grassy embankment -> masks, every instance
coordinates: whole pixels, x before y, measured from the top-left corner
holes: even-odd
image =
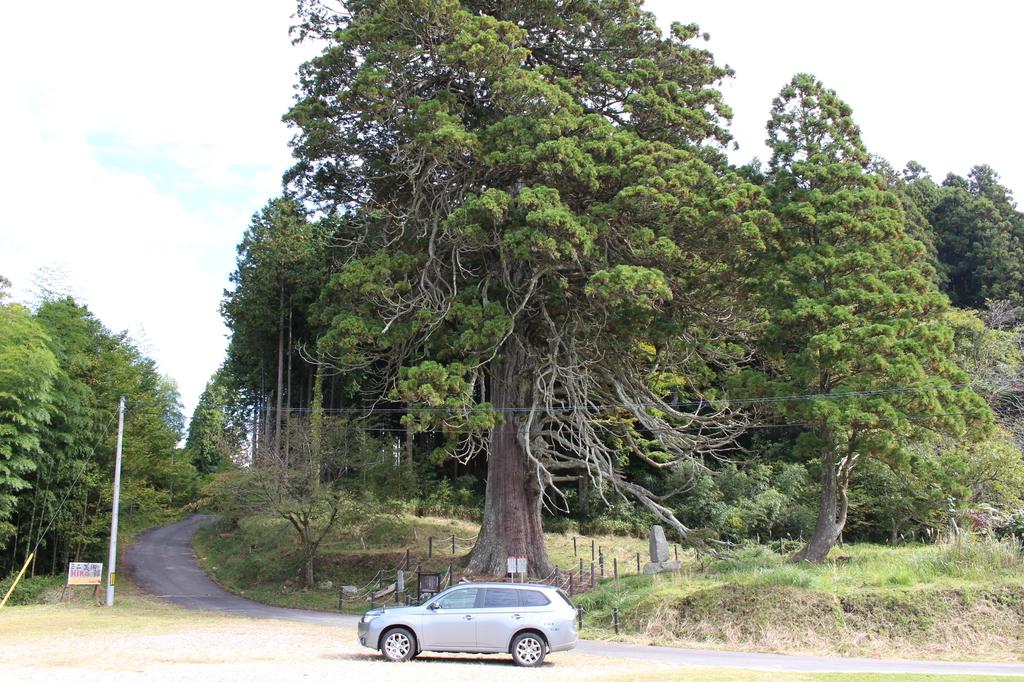
[[[1024,659],[1024,559],[1016,543],[969,540],[959,544],[899,547],[851,545],[835,549],[827,563],[817,566],[788,564],[784,558],[761,547],[742,549],[735,558],[701,564],[691,560],[681,574],[626,578],[616,584],[607,582],[578,600],[590,614],[590,635],[615,638],[609,626],[612,609],[618,607],[622,625],[620,639],[684,646],[709,646],[748,650],[884,657],[1018,661]]]
[[[635,576],[635,553],[646,554],[646,541],[609,536],[594,539],[605,550],[607,574],[611,574],[611,557],[619,558],[620,581],[608,579],[576,600],[587,610],[584,636],[612,638],[611,610],[620,609],[621,640],[673,645],[796,653],[945,659],[1024,660],[1024,559],[1019,548],[1009,543],[966,541],[958,545],[898,547],[850,545],[834,550],[829,562],[820,566],[790,565],[783,556],[762,547],[745,548],[727,560],[700,560],[686,552],[683,571],[675,575]],[[333,588],[301,591],[293,532],[282,523],[271,519],[247,519],[233,532],[214,526],[198,535],[195,548],[207,571],[225,587],[266,603],[332,610],[337,606],[337,585],[366,583],[382,565],[396,567],[409,547],[414,563],[443,572],[451,559],[450,535],[468,538],[477,532],[474,524],[460,520],[402,517],[383,520],[359,529],[341,528],[325,542],[317,567],[317,581],[331,580]],[[563,567],[578,566],[570,535],[550,534],[547,543],[555,561]],[[435,536],[435,558],[425,558],[428,535]],[[590,537],[577,544],[588,565]],[[457,567],[469,550],[460,547],[454,559]],[[346,610],[364,611],[366,603],[349,603]]]

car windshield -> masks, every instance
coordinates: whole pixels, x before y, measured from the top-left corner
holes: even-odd
[[[419,605],[421,606],[426,606],[442,597],[450,592],[455,586],[451,586],[440,592],[427,597],[428,598]]]

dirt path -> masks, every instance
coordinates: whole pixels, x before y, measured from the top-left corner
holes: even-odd
[[[211,517],[197,515],[178,523],[148,531],[140,536],[126,551],[125,566],[133,580],[146,591],[184,608],[233,614],[260,619],[271,619],[332,626],[342,629],[337,641],[354,642],[356,618],[352,616],[263,605],[228,593],[217,586],[202,572],[191,549],[191,537],[200,526],[211,521]],[[583,641],[571,656],[588,656],[615,659],[629,668],[628,660],[665,665],[705,666],[779,672],[896,673],[1024,676],[1024,665],[1016,664],[937,662],[927,661],[864,659],[785,655],[636,646],[596,641]],[[484,661],[493,661],[494,670],[502,670],[498,657],[484,657]],[[563,654],[551,656],[552,665],[564,660]],[[594,669],[605,669],[595,661]],[[372,653],[365,649],[355,654]]]

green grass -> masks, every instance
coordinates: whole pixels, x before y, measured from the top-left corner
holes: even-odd
[[[1024,660],[1024,557],[1019,546],[1006,542],[966,540],[958,544],[894,547],[863,544],[838,547],[822,565],[789,564],[787,557],[764,546],[746,546],[719,560],[682,552],[683,571],[651,577],[636,574],[636,553],[646,554],[646,542],[635,538],[603,536],[592,539],[606,558],[606,578],[576,599],[586,609],[584,637],[612,638],[612,609],[619,609],[622,640],[661,644],[818,654],[1000,660]],[[444,573],[451,561],[457,572],[468,556],[469,546],[457,540],[457,552],[451,555],[450,535],[469,540],[478,530],[470,521],[425,517],[397,516],[375,519],[360,526],[342,525],[324,544],[316,566],[318,582],[330,580],[332,587],[302,591],[295,534],[283,521],[264,517],[244,519],[234,531],[214,526],[197,535],[195,547],[208,573],[228,589],[266,603],[336,611],[339,585],[366,585],[381,567],[396,568],[409,548],[412,566]],[[564,569],[590,564],[590,538],[577,537],[577,556],[569,534],[547,534],[549,554]],[[369,606],[365,601],[346,600],[346,612],[361,612]],[[620,580],[611,580],[613,558],[619,559]],[[434,557],[427,557],[427,537],[434,536]]]
[[[317,584],[330,580],[332,588],[301,590],[299,550],[294,531],[284,520],[267,517],[250,517],[242,520],[237,528],[229,530],[219,525],[208,527],[197,534],[194,547],[205,570],[220,584],[232,591],[271,604],[323,610],[337,610],[338,587],[342,585],[366,586],[381,568],[395,569],[404,559],[406,550],[410,551],[410,565],[426,571],[447,572],[450,563],[457,574],[466,561],[479,526],[469,521],[432,517],[395,516],[375,518],[360,525],[342,524],[322,543],[315,567]],[[604,555],[606,575],[611,576],[617,559],[621,575],[636,574],[636,554],[640,552],[642,560],[647,551],[647,542],[636,538],[613,536],[578,537],[575,554],[572,534],[548,533],[546,539],[551,560],[565,570],[578,569],[580,557],[589,573],[592,540],[595,554]],[[362,612],[369,606],[365,601],[346,604],[345,611]],[[451,552],[451,537],[456,535],[456,553]],[[434,537],[432,554],[428,556],[428,540]],[[600,576],[599,564],[595,561],[595,575]]]
[[[65,579],[64,575],[23,577],[7,602],[7,606],[17,606],[52,602],[64,585]],[[17,574],[16,572],[0,581],[0,601],[6,595]]]
[[[620,610],[620,639],[661,643],[800,653],[957,659],[1024,660],[1024,556],[1016,543],[967,539],[959,544],[898,547],[863,545],[838,547],[823,565],[791,564],[765,547],[744,547],[727,559],[702,561],[689,556],[682,573],[632,577],[615,583],[607,581],[577,599],[587,612],[586,637],[612,637],[612,609]]]

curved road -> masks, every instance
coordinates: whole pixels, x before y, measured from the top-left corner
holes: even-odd
[[[354,628],[358,620],[356,616],[269,606],[228,593],[213,582],[201,569],[191,548],[191,538],[198,528],[214,521],[212,516],[195,515],[183,521],[144,532],[125,550],[124,569],[143,590],[184,608],[216,611],[257,618],[286,620]],[[965,663],[800,656],[639,646],[582,639],[576,650],[580,653],[683,665],[737,668],[777,672],[896,673],[1024,676],[1024,664]]]

